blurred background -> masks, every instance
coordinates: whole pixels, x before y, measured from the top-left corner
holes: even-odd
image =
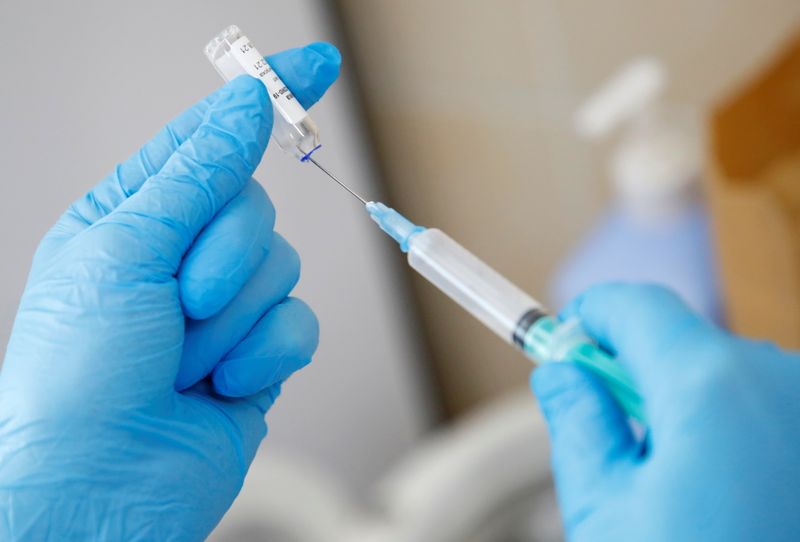
[[[717,126],[736,134],[749,126],[724,115],[739,91],[770,66],[800,28],[800,4],[795,0],[623,0],[379,1],[335,0],[256,1],[24,2],[9,0],[0,4],[5,84],[0,87],[0,160],[4,167],[0,198],[0,342],[6,344],[35,245],[59,214],[177,113],[222,84],[201,51],[206,42],[228,24],[237,23],[264,54],[322,39],[336,44],[343,53],[342,77],[313,112],[325,143],[319,159],[366,196],[388,202],[418,223],[438,226],[527,291],[556,309],[586,285],[609,278],[651,279],[672,286],[708,317],[747,332],[729,295],[738,278],[726,256],[738,251],[714,219],[731,207],[708,201],[710,178],[743,173],[727,167],[741,152],[713,161]],[[374,540],[476,541],[561,540],[559,521],[549,478],[546,432],[526,385],[530,363],[407,269],[402,256],[349,197],[315,171],[270,148],[257,174],[278,208],[278,230],[300,251],[304,273],[296,294],[309,302],[321,320],[322,341],[314,363],[291,380],[268,418],[270,431],[238,500],[211,539],[247,541]]]

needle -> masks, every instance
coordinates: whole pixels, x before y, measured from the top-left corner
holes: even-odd
[[[365,205],[368,204],[366,200],[338,179],[325,168],[318,163],[315,159],[310,156],[308,156],[307,160],[314,164],[318,168],[329,177],[362,203]]]

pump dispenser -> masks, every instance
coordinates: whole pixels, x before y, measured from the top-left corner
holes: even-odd
[[[662,103],[668,76],[663,64],[656,59],[644,57],[633,60],[598,90],[577,112],[574,119],[576,132],[592,142],[616,135],[608,163],[608,174],[612,183],[614,201],[594,228],[559,268],[552,282],[551,291],[554,303],[561,306],[592,284],[617,280],[658,283],[677,291],[690,306],[714,320],[719,320],[721,311],[708,216],[700,193],[701,147],[697,120],[690,111]]]

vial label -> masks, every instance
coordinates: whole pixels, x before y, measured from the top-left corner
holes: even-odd
[[[307,116],[305,109],[301,106],[295,97],[245,35],[231,44],[231,54],[244,68],[248,74],[261,80],[267,89],[275,107],[289,124],[296,124]]]

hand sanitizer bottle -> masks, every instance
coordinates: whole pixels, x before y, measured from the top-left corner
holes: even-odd
[[[616,199],[589,234],[558,268],[551,283],[551,295],[556,306],[561,306],[588,287],[597,283],[616,280],[658,283],[675,290],[693,308],[715,321],[720,321],[722,313],[709,218],[700,192],[701,148],[697,125],[685,111],[664,106],[661,100],[666,81],[665,69],[661,63],[652,58],[641,58],[632,62],[608,82],[575,114],[576,130],[586,138],[597,140],[621,126],[621,134],[612,152],[609,167]]]

